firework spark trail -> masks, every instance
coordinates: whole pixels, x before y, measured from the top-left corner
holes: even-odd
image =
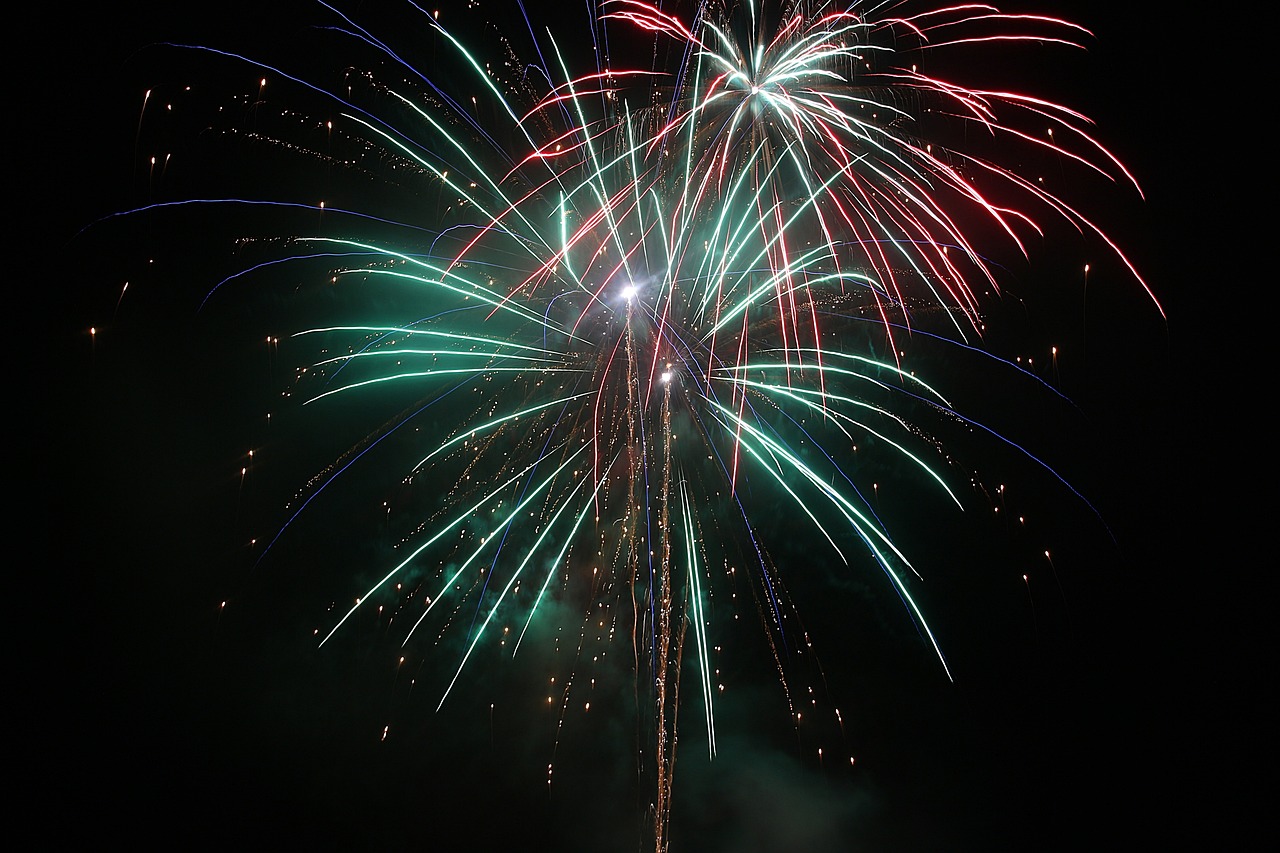
[[[999,268],[978,245],[976,220],[1021,253],[1050,217],[1098,237],[1151,293],[1116,243],[1073,204],[974,150],[931,140],[939,121],[1050,152],[1092,174],[1136,186],[1132,174],[1088,132],[1083,114],[1030,95],[965,86],[917,67],[933,54],[1024,41],[1078,47],[1085,28],[1047,16],[1006,14],[984,4],[943,7],[897,16],[906,5],[787,3],[774,24],[755,3],[701,6],[691,22],[640,0],[604,0],[591,24],[595,68],[575,74],[576,55],[519,9],[546,85],[534,93],[527,73],[514,86],[433,16],[413,7],[465,75],[433,76],[342,12],[332,32],[374,51],[402,82],[371,85],[370,103],[236,54],[198,47],[270,73],[338,106],[351,137],[379,147],[452,202],[431,228],[341,207],[324,208],[329,226],[350,234],[294,235],[299,251],[250,266],[208,292],[289,263],[332,262],[330,282],[398,293],[412,322],[328,322],[296,334],[334,350],[311,361],[305,404],[316,409],[384,387],[417,402],[365,444],[365,451],[429,413],[440,419],[404,479],[439,476],[443,492],[407,541],[409,554],[369,585],[319,640],[326,646],[367,603],[394,595],[421,609],[402,639],[405,646],[447,597],[472,616],[462,653],[438,700],[442,707],[478,648],[504,620],[522,621],[513,656],[548,601],[563,600],[589,567],[592,593],[631,602],[629,630],[639,703],[653,710],[641,752],[653,749],[655,851],[664,853],[669,835],[684,637],[692,627],[710,756],[715,750],[709,554],[749,567],[784,691],[792,704],[781,578],[760,540],[744,481],[775,486],[796,519],[807,521],[845,565],[854,566],[853,542],[883,574],[949,676],[950,668],[909,582],[916,570],[875,512],[845,449],[870,437],[963,509],[911,414],[928,410],[981,427],[901,363],[905,343],[917,332],[916,305],[942,312],[965,349],[982,335],[982,289],[999,292]],[[653,68],[612,68],[610,28],[651,34]],[[867,312],[891,357],[876,357],[848,332]],[[315,485],[264,552],[307,506],[365,455],[364,451]],[[463,80],[483,93],[496,125],[480,121],[455,91]],[[317,209],[291,202],[193,199],[176,205]],[[1048,119],[1080,148],[1031,132]],[[462,417],[442,407],[469,388],[474,395]],[[742,524],[713,516],[716,500],[733,502]],[[360,237],[359,225],[395,225],[395,236]],[[518,592],[527,575],[538,590],[527,606]]]

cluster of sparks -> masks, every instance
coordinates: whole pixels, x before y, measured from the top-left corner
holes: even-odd
[[[321,91],[340,110],[339,126],[388,152],[428,186],[423,197],[453,200],[439,221],[406,223],[430,239],[343,236],[341,222],[366,223],[371,212],[325,208],[325,232],[294,236],[282,262],[326,258],[334,283],[389,291],[404,302],[403,321],[330,324],[296,332],[325,351],[295,388],[320,415],[335,401],[389,392],[405,402],[400,415],[316,479],[291,510],[294,519],[366,452],[410,425],[427,439],[402,481],[425,486],[433,499],[399,546],[404,552],[318,634],[324,646],[365,608],[388,607],[403,621],[402,644],[452,625],[467,636],[438,703],[443,705],[478,648],[497,644],[514,656],[550,602],[569,603],[607,640],[624,639],[651,720],[648,738],[656,781],[652,821],[658,853],[667,844],[682,671],[691,673],[711,755],[716,751],[713,590],[748,578],[771,644],[784,635],[782,577],[758,531],[748,483],[778,495],[793,525],[849,567],[877,566],[946,671],[944,654],[912,592],[913,565],[878,517],[851,449],[870,439],[959,506],[938,443],[903,413],[921,408],[958,419],[946,397],[900,362],[917,317],[927,313],[961,343],[981,340],[983,295],[998,290],[997,272],[973,234],[992,233],[1020,251],[1053,217],[1097,238],[1146,286],[1110,238],[1080,211],[1033,179],[950,140],[994,140],[1035,148],[1110,180],[1137,186],[1125,168],[1092,137],[1084,115],[1030,95],[971,88],[922,70],[933,52],[981,51],[1006,41],[1079,48],[1088,31],[1053,17],[1004,13],[984,3],[914,9],[919,3],[707,2],[677,13],[639,0],[602,0],[591,23],[593,68],[572,70],[580,52],[529,24],[536,55],[515,91],[430,12],[419,22],[477,95],[468,105],[340,11],[336,30],[378,50],[408,84],[373,86],[395,122],[357,105],[349,91]],[[608,39],[653,40],[651,64],[611,67]],[[256,62],[272,77],[320,92],[320,87]],[[477,120],[477,97],[493,109],[485,123]]]

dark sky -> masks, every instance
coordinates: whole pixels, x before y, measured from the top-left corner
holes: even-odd
[[[291,323],[286,303],[258,297],[198,315],[197,305],[213,278],[196,246],[223,225],[203,218],[176,226],[159,216],[82,227],[147,198],[147,152],[136,146],[143,95],[154,79],[174,80],[182,63],[147,46],[158,40],[255,47],[271,62],[303,25],[324,19],[319,5],[287,4],[136,4],[46,20],[48,63],[18,85],[32,105],[10,133],[34,147],[16,167],[32,172],[35,264],[17,264],[18,288],[39,293],[48,336],[18,347],[36,352],[46,418],[35,456],[44,534],[14,572],[14,608],[32,616],[16,656],[38,646],[28,693],[36,712],[15,738],[33,758],[31,807],[57,810],[45,837],[79,843],[349,850],[641,850],[628,684],[601,687],[600,705],[620,711],[570,717],[559,740],[528,673],[479,670],[445,709],[407,691],[376,632],[318,651],[309,631],[328,622],[324,604],[352,593],[332,567],[333,554],[366,565],[384,543],[346,540],[345,529],[377,530],[367,508],[319,516],[299,542],[256,567],[244,543],[277,520],[282,498],[312,471],[326,441],[317,438],[240,478],[246,448],[268,445],[261,415],[294,367],[254,343],[264,323]],[[1206,237],[1222,233],[1197,202],[1208,186],[1176,128],[1188,90],[1174,85],[1184,60],[1165,51],[1177,30],[1152,3],[1118,17],[1107,2],[1039,4],[1096,32],[1089,58],[1047,78],[1099,122],[1100,134],[1143,184],[1147,201],[1105,199],[1099,217],[1119,236],[1166,307],[1168,323],[1117,273],[1072,291],[1083,249],[1048,250],[1042,271],[1059,295],[994,311],[1004,354],[1062,339],[1080,344],[1061,371],[1078,412],[1035,397],[986,396],[992,412],[1056,448],[1061,470],[1099,509],[1101,521],[1053,481],[994,455],[990,476],[1012,475],[1009,512],[1027,512],[1028,530],[985,519],[908,519],[902,536],[935,572],[937,617],[957,679],[945,679],[889,593],[824,572],[793,585],[797,604],[818,642],[828,690],[847,723],[834,759],[821,763],[788,723],[772,667],[758,641],[743,631],[719,723],[720,755],[709,765],[694,734],[681,746],[672,851],[777,850],[960,851],[1152,848],[1211,829],[1222,850],[1245,826],[1231,788],[1243,722],[1223,722],[1222,709],[1255,701],[1257,688],[1230,675],[1224,613],[1244,575],[1259,569],[1228,558],[1215,504],[1235,487],[1220,478],[1219,412],[1231,404],[1211,365],[1225,293],[1214,293]],[[548,794],[545,768],[554,755],[555,783]],[[691,700],[684,725],[701,726]]]

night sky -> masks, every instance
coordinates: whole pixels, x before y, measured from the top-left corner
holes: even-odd
[[[30,681],[17,689],[34,712],[13,738],[31,758],[29,805],[57,813],[41,826],[48,842],[326,850],[644,850],[628,675],[599,690],[599,713],[570,715],[556,744],[555,717],[541,708],[537,673],[480,662],[439,714],[433,697],[408,693],[375,627],[318,650],[312,630],[332,623],[327,603],[359,593],[340,566],[358,564],[361,578],[386,562],[373,496],[318,510],[272,558],[255,565],[248,538],[269,535],[285,499],[341,442],[288,421],[273,435],[263,425],[295,365],[261,343],[303,321],[286,295],[230,296],[203,312],[198,304],[218,276],[199,247],[236,228],[213,218],[166,222],[163,215],[97,221],[146,202],[154,134],[138,131],[144,91],[192,69],[151,44],[160,40],[246,47],[270,61],[325,10],[303,2],[253,4],[236,1],[180,11],[156,2],[45,16],[47,56],[19,87],[32,106],[11,125],[36,192],[21,216],[36,263],[15,265],[14,289],[36,293],[45,332],[15,347],[33,353],[43,416],[31,475],[40,499],[34,550],[10,565],[13,607],[30,623],[13,647]],[[1049,93],[1085,111],[1146,191],[1145,202],[1119,188],[1095,212],[1135,260],[1168,312],[1166,323],[1136,285],[1103,262],[1086,290],[1079,268],[1103,253],[1081,241],[1045,247],[1011,274],[1012,302],[994,307],[992,349],[1008,357],[1062,342],[1059,383],[1075,408],[1023,385],[1008,395],[976,375],[966,400],[1041,448],[1099,512],[1008,452],[970,457],[1009,489],[1005,517],[904,512],[897,535],[932,585],[930,613],[956,676],[949,682],[894,597],[872,572],[840,575],[827,565],[792,577],[791,593],[817,646],[829,695],[845,719],[844,740],[821,761],[791,726],[772,664],[750,624],[732,634],[730,688],[718,711],[719,757],[707,763],[693,695],[685,705],[671,851],[944,851],[1146,849],[1201,836],[1226,850],[1245,837],[1249,805],[1235,794],[1238,751],[1262,688],[1233,674],[1255,640],[1225,614],[1263,567],[1219,547],[1240,537],[1220,522],[1219,500],[1242,500],[1227,473],[1257,436],[1217,439],[1232,403],[1217,316],[1238,313],[1214,240],[1225,229],[1198,201],[1216,196],[1191,141],[1173,132],[1188,90],[1168,83],[1186,60],[1165,50],[1178,31],[1153,2],[1117,16],[1110,3],[1013,4],[1061,14],[1097,33],[1088,56],[1047,75]],[[172,176],[200,188],[255,178],[220,174],[216,158],[205,171]],[[223,75],[228,90],[243,91],[252,71]],[[247,448],[271,448],[242,479]]]

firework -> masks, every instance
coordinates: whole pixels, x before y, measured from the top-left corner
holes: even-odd
[[[1098,238],[1147,287],[1111,239],[1075,206],[984,151],[1019,145],[1111,181],[1137,186],[1119,161],[1094,140],[1085,116],[1030,94],[971,87],[926,70],[937,53],[990,50],[1011,41],[1076,48],[1088,31],[1055,17],[1003,13],[990,6],[918,7],[912,4],[704,4],[683,14],[632,0],[599,3],[585,38],[573,41],[517,15],[523,48],[484,57],[434,15],[412,10],[411,23],[434,51],[430,69],[336,9],[332,33],[379,58],[378,70],[321,83],[242,56],[264,79],[339,110],[325,144],[339,134],[352,156],[255,129],[251,137],[275,151],[388,181],[412,196],[414,209],[234,199],[173,202],[320,213],[313,228],[258,247],[269,255],[212,289],[216,299],[251,275],[323,265],[329,285],[393,304],[296,330],[293,345],[316,354],[290,391],[319,424],[344,401],[398,411],[303,488],[276,535],[260,541],[259,558],[267,556],[310,504],[387,446],[415,454],[397,473],[419,510],[392,559],[319,634],[320,645],[335,644],[360,613],[385,609],[403,647],[450,631],[463,637],[457,658],[441,662],[440,708],[479,649],[497,645],[514,657],[545,611],[574,612],[582,662],[588,635],[631,661],[646,724],[641,751],[651,757],[655,849],[667,849],[679,709],[692,692],[709,754],[715,754],[714,590],[748,586],[787,691],[786,569],[770,558],[759,515],[779,511],[852,571],[876,570],[901,601],[949,678],[944,652],[912,590],[917,569],[876,512],[873,483],[859,470],[854,449],[871,441],[923,484],[962,508],[944,446],[920,419],[969,423],[935,385],[904,367],[903,353],[918,328],[940,328],[966,346],[982,339],[984,294],[1001,288],[990,240],[1023,252],[1051,218]],[[686,668],[697,683],[680,693]]]

